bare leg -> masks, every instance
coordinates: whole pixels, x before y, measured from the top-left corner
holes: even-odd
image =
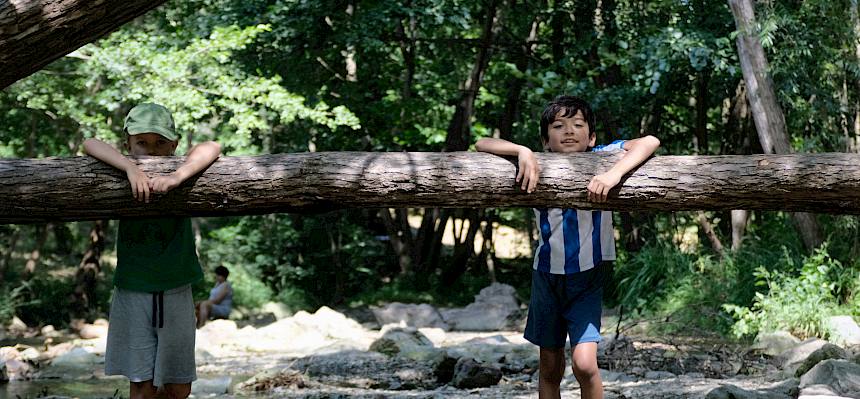
[[[572,348],[573,370],[575,376],[580,385],[582,394],[582,399],[602,399],[604,396],[602,383],[597,362],[597,348],[598,346],[596,342],[579,343]]]
[[[197,321],[197,328],[203,327],[208,320],[209,313],[211,310],[212,304],[208,300],[200,303],[198,308]]]
[[[185,384],[165,384],[163,388],[163,392],[166,398],[171,399],[183,399],[187,398],[190,394],[191,390],[191,383],[187,383]]]
[[[155,397],[156,393],[156,387],[153,386],[153,381],[151,380],[141,382],[130,382],[130,399],[151,399]]]
[[[563,348],[546,348],[540,347],[540,353],[539,376],[539,399],[560,399],[560,384],[563,377],[565,365],[565,357]]]

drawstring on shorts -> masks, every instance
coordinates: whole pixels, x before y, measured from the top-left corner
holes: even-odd
[[[164,291],[152,292],[152,303],[153,309],[152,328],[163,328],[164,322]]]

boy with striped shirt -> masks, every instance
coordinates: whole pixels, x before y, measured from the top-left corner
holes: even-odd
[[[534,258],[531,296],[525,338],[540,347],[539,398],[560,398],[560,383],[564,375],[566,338],[570,337],[573,372],[581,387],[582,399],[603,398],[603,389],[597,362],[597,344],[601,339],[599,333],[604,283],[611,277],[612,263],[615,259],[614,234],[611,211],[552,208],[536,208],[535,213],[537,226],[540,233],[540,243]],[[605,202],[609,191],[618,184],[623,176],[651,156],[659,146],[659,140],[651,136],[626,141],[618,140],[604,146],[595,146],[594,114],[589,104],[583,100],[573,96],[559,96],[544,108],[540,122],[540,132],[545,151],[564,153],[595,151],[621,151],[625,154],[610,170],[591,179],[587,187],[589,201]],[[526,147],[500,139],[484,138],[476,143],[476,150],[501,155],[517,155],[519,166],[516,181],[529,193],[534,191],[538,182],[540,169],[533,152]]]

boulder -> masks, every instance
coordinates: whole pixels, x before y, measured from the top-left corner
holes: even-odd
[[[260,307],[260,312],[266,313],[270,313],[274,316],[275,320],[281,320],[290,317],[292,314],[291,310],[285,304],[278,302],[267,302]]]
[[[77,347],[53,359],[51,363],[54,367],[72,368],[81,369],[88,369],[99,363],[103,362],[103,359],[83,348]]]
[[[4,361],[13,359],[19,361],[21,356],[17,348],[10,346],[0,348],[0,361]]]
[[[13,335],[20,335],[24,334],[28,330],[28,326],[21,320],[17,316],[13,316],[13,317],[9,324],[7,325],[6,330],[9,333]]]
[[[848,355],[843,349],[826,341],[818,339],[809,339],[779,355],[777,360],[786,375],[797,377],[801,376],[814,366],[820,362],[827,359],[845,359]]]
[[[824,320],[823,327],[828,335],[828,341],[834,344],[844,348],[850,347],[856,345],[860,345],[860,327],[851,316],[833,316]]]
[[[230,389],[232,382],[232,378],[229,376],[219,376],[214,378],[199,378],[192,383],[191,393],[195,395],[217,395],[230,393]]]
[[[405,323],[406,326],[420,328],[439,328],[443,330],[448,330],[449,326],[443,320],[442,316],[436,308],[428,304],[406,304],[396,302],[380,307],[370,307],[373,314],[380,325]]]
[[[795,397],[778,392],[762,391],[755,391],[743,389],[733,385],[723,385],[710,391],[706,394],[705,399],[792,399]]]
[[[672,379],[677,378],[676,374],[666,371],[647,371],[644,376],[645,379]]]
[[[78,332],[79,336],[83,339],[92,339],[103,338],[107,336],[108,327],[107,325],[83,324]]]
[[[427,349],[434,349],[433,343],[417,329],[412,328],[388,327],[382,331],[382,336],[372,343],[369,350],[385,354],[390,356],[399,355],[409,358],[413,354],[419,354],[419,358],[422,354],[427,353]]]
[[[798,345],[801,341],[790,333],[786,331],[777,331],[775,332],[759,333],[756,337],[751,349],[770,356],[776,356]]]
[[[475,301],[464,308],[446,309],[440,310],[443,319],[453,330],[470,331],[493,331],[511,329],[509,317],[519,309],[515,295],[515,289],[509,285],[497,283],[493,284],[481,290],[479,294],[475,296]]]
[[[860,365],[847,360],[839,359],[828,359],[817,364],[802,376],[800,380],[800,388],[804,389],[808,387],[823,385],[829,387],[832,391],[841,396],[854,397],[860,397]]]
[[[4,364],[5,372],[9,380],[26,380],[31,378],[34,371],[32,366],[27,362],[16,359],[7,359]]]
[[[468,389],[486,387],[492,386],[498,384],[502,376],[501,370],[497,368],[479,363],[471,358],[460,358],[455,365],[452,383],[455,387],[462,389]]]

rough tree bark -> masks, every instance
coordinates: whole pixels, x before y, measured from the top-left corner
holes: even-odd
[[[624,210],[760,209],[860,214],[860,155],[843,153],[730,156],[665,156],[652,158],[625,178],[611,193],[609,202],[600,204],[588,202],[585,188],[590,178],[610,168],[620,155],[589,153],[567,154],[537,153],[542,169],[539,187],[532,195],[521,192],[514,181],[516,170],[514,161],[484,153],[386,153],[332,152],[264,155],[251,157],[222,157],[202,173],[167,194],[153,196],[149,204],[134,202],[124,173],[89,157],[0,160],[0,223],[26,223],[170,215],[215,216],[285,212],[319,212],[342,208],[421,207],[522,207],[545,206]],[[143,157],[135,160],[150,176],[170,173],[184,161],[182,157]]]
[[[37,71],[51,62],[72,51],[107,34],[127,22],[160,5],[165,0],[123,0],[86,1],[80,0],[13,0],[0,2],[0,89],[7,87],[16,81]]]
[[[71,299],[78,316],[83,316],[95,309],[96,301],[95,294],[100,270],[100,258],[105,246],[105,238],[104,231],[108,221],[98,220],[94,221],[90,232],[90,246],[83,256],[75,275],[76,284]]]
[[[754,9],[753,0],[728,0],[738,29],[737,44],[739,57],[755,124],[763,150],[767,153],[787,154],[793,152],[785,129],[785,122],[782,110],[777,100],[769,72],[769,67],[763,47],[758,37]],[[809,249],[817,248],[823,240],[820,227],[813,215],[802,213],[794,213],[793,218],[805,245]]]

